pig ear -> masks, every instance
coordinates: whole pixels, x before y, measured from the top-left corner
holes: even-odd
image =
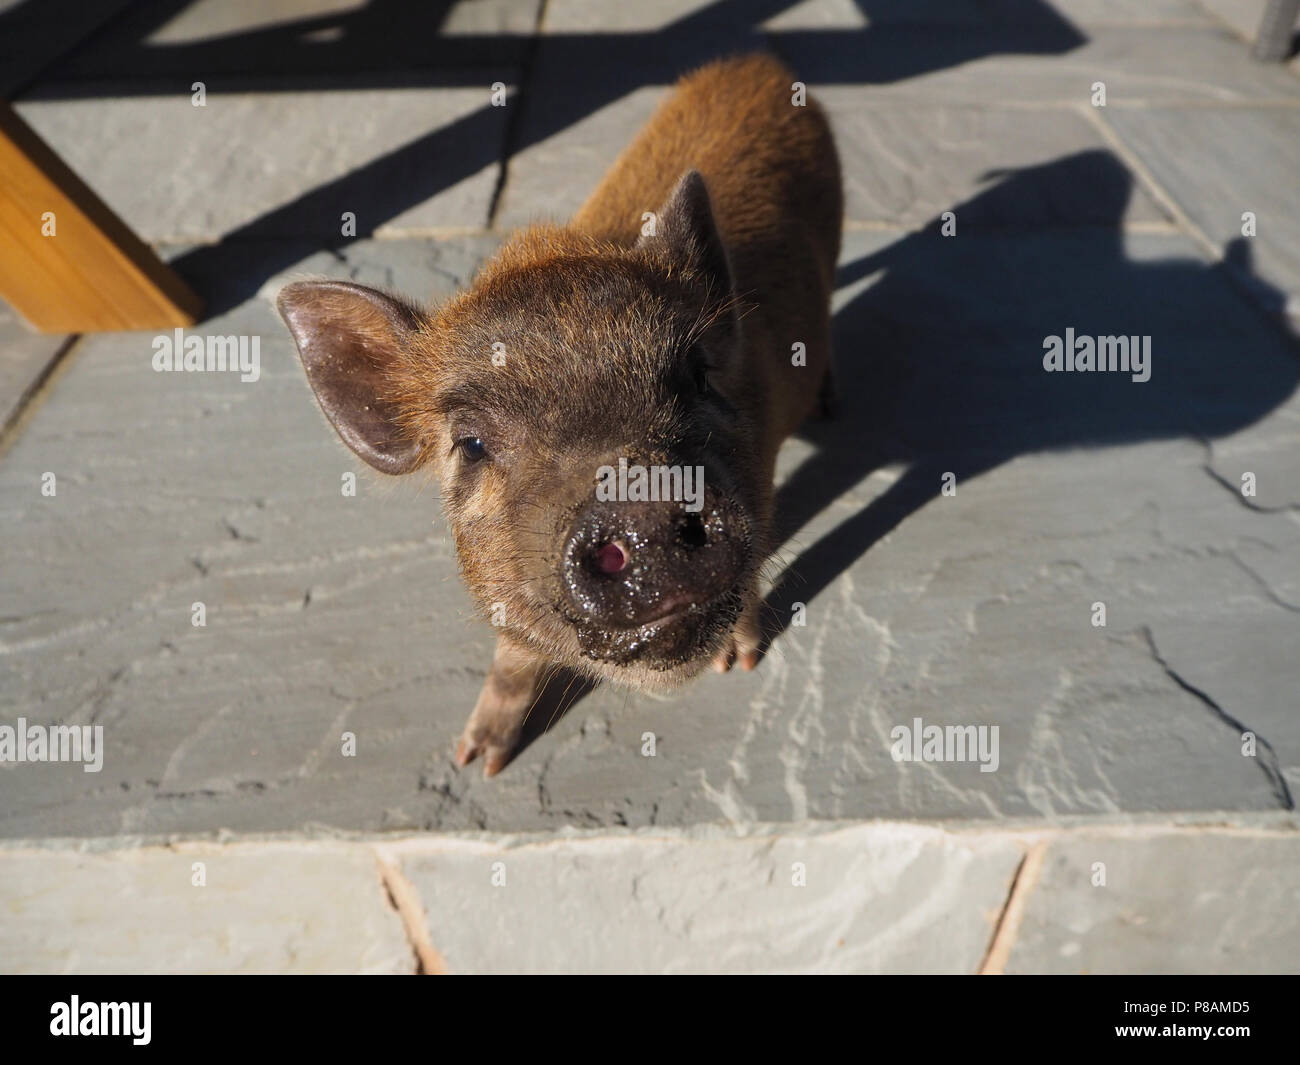
[[[396,407],[385,399],[385,372],[419,327],[420,313],[400,301],[376,290],[343,281],[294,282],[281,290],[276,303],[295,340],[306,374],[322,409],[345,443],[360,457],[380,471],[390,474],[408,473],[419,461],[419,443],[405,438],[399,430]]]
[[[725,248],[716,226],[706,183],[698,171],[690,170],[682,176],[657,216],[654,236],[641,236],[637,246],[649,246],[657,242],[667,249],[679,262],[688,263],[711,280],[713,295],[721,296],[731,291],[731,276]]]

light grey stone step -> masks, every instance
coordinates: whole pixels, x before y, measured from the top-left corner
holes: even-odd
[[[1300,840],[1295,833],[1219,833],[1207,831],[1124,835],[1085,832],[1063,836],[1049,846],[1007,966],[1009,973],[1275,974],[1300,972]],[[1232,1015],[1175,1016],[1174,1023],[1234,1023]],[[1153,1023],[1139,1014],[1132,1023]]]
[[[394,972],[426,971],[460,973],[852,972],[857,973],[1194,973],[1297,972],[1300,942],[1296,869],[1300,847],[1294,818],[1209,814],[1197,820],[1105,819],[1047,830],[1023,823],[1001,829],[888,823],[758,825],[742,831],[707,828],[529,835],[397,836],[350,839],[182,841],[143,848],[123,838],[62,846],[48,841],[0,848],[0,946],[8,971],[29,973]]]
[[[630,838],[562,839],[511,846],[417,843],[394,854],[424,902],[430,938],[454,973],[563,973],[975,972],[982,960],[1023,850],[1013,840],[965,836],[901,825],[865,825],[812,834],[794,832],[736,838]]]
[[[5,972],[59,974],[324,973],[409,973],[416,963],[398,915],[388,902],[374,855],[367,848],[285,843],[251,846],[181,845],[168,849],[94,851],[60,850],[0,851],[0,892],[4,916],[0,923],[0,954]]]

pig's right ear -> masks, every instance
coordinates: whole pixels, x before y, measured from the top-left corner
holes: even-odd
[[[295,340],[307,377],[322,409],[345,443],[362,459],[387,474],[403,474],[417,466],[422,448],[401,434],[395,406],[385,398],[386,371],[419,328],[420,316],[416,310],[387,294],[356,284],[334,281],[311,281],[291,283],[281,290],[276,303]]]

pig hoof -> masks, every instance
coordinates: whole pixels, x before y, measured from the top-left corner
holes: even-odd
[[[493,777],[508,764],[519,745],[525,720],[534,702],[537,683],[544,664],[526,650],[502,638],[498,642],[491,669],[457,745],[454,762],[463,768],[480,755],[484,758],[484,776]]]
[[[748,672],[754,670],[758,664],[761,636],[752,611],[746,611],[738,621],[726,644],[713,659],[713,668],[720,673],[726,673],[735,665]]]
[[[519,728],[478,722],[471,718],[458,742],[455,755],[456,765],[463,768],[483,755],[485,777],[493,777],[503,769],[511,759],[518,744],[520,732]]]
[[[460,733],[460,739],[456,747],[456,764],[462,769],[480,755],[484,761],[484,776],[494,776],[504,769],[515,753],[523,726],[523,719],[520,714],[506,713],[485,714],[475,709],[465,724],[465,731]]]

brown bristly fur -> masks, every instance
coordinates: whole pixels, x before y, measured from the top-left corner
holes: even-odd
[[[331,409],[391,410],[397,436],[410,448],[389,473],[426,464],[439,478],[465,581],[485,611],[504,605],[496,660],[461,743],[460,760],[484,753],[491,773],[505,763],[543,678],[558,665],[635,687],[660,688],[685,681],[719,652],[752,663],[758,640],[758,576],[770,553],[773,465],[782,442],[816,406],[830,365],[829,306],[839,248],[842,201],[838,159],[827,122],[815,100],[796,107],[794,75],[772,57],[757,55],[716,61],[683,78],[567,225],[537,224],[511,236],[465,291],[427,315],[391,301],[355,311],[349,352],[361,375],[382,368],[382,380],[369,407],[350,396],[351,378],[333,386],[347,401],[329,400],[312,380],[335,426],[347,418]],[[623,455],[651,465],[702,461],[711,484],[740,507],[735,522],[748,561],[735,589],[738,617],[734,632],[703,633],[698,650],[677,663],[595,661],[579,644],[557,580],[557,545],[592,492],[592,470]],[[688,374],[692,360],[705,360],[706,379],[722,400],[710,405],[691,399]],[[467,437],[490,441],[493,461],[467,464],[456,446]],[[647,213],[658,213],[663,232],[646,234]],[[348,313],[320,295],[323,316]],[[691,192],[690,171],[702,177],[708,193]],[[798,344],[806,353],[802,365],[791,357]]]

